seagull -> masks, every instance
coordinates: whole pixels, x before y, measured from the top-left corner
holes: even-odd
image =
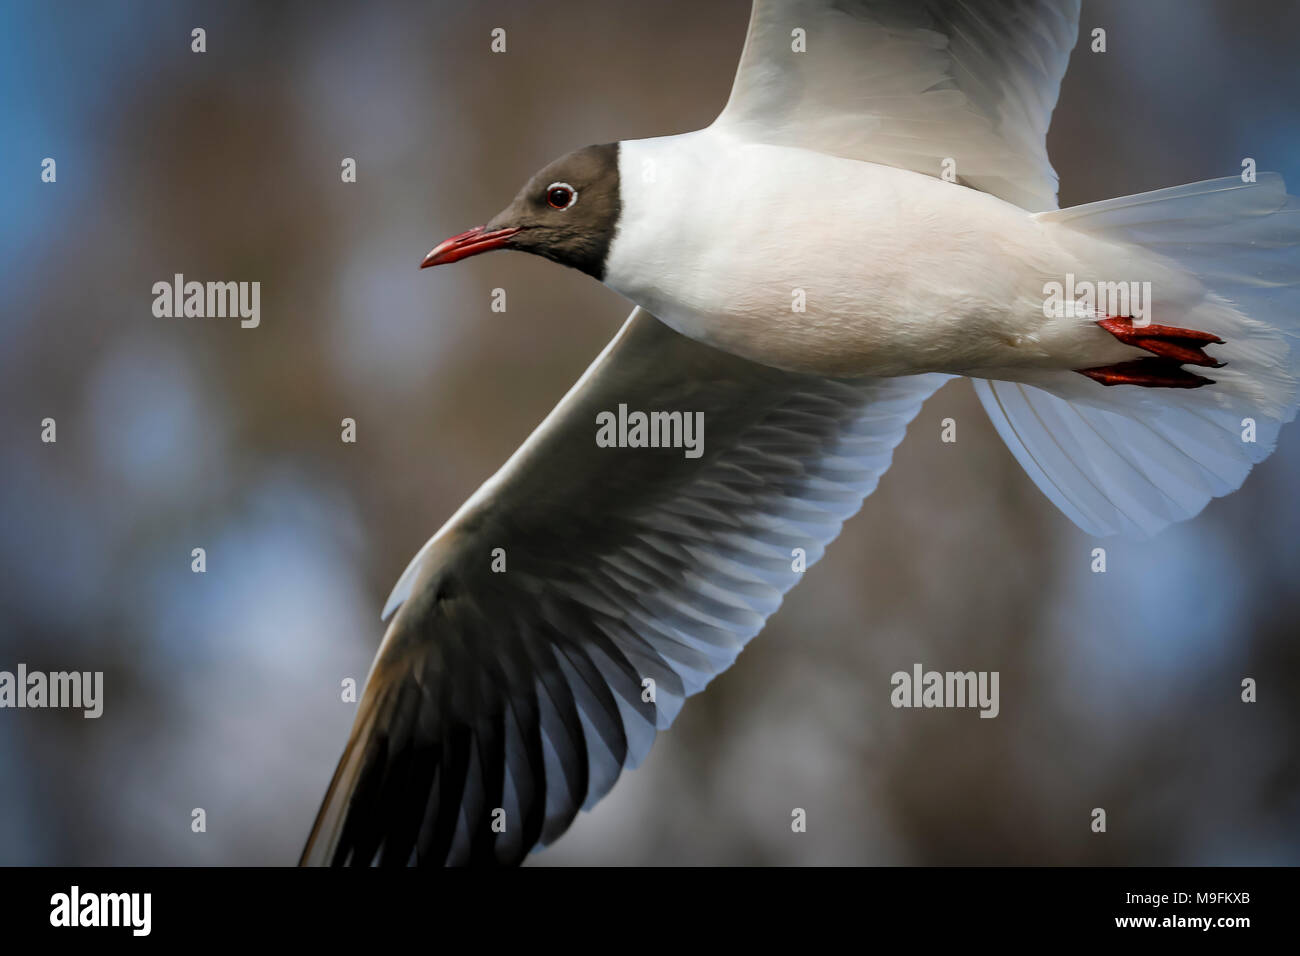
[[[730,98],[710,127],[684,134],[583,147],[543,167],[494,219],[434,246],[421,265],[440,266],[494,250],[524,251],[585,272],[635,304],[621,330],[530,437],[420,550],[396,584],[382,615],[388,623],[344,750],[302,855],[304,865],[509,865],[552,843],[644,756],[687,699],[729,666],[877,484],[921,403],[952,376],[969,377],[1003,440],[1037,486],[1088,535],[1146,538],[1237,488],[1296,413],[1300,319],[1300,205],[1275,173],[1225,178],[1061,209],[1044,139],[1078,27],[1078,0],[756,0]],[[682,421],[702,421],[697,455],[684,454]]]

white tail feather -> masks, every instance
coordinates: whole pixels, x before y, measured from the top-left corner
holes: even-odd
[[[1166,282],[1155,322],[1215,333],[1227,343],[1209,350],[1229,364],[1223,369],[1201,370],[1216,383],[1197,389],[1144,388],[1128,385],[1105,387],[1073,372],[1040,372],[1009,381],[976,380],[976,391],[1004,441],[1041,490],[1085,531],[1098,536],[1120,533],[1141,539],[1200,512],[1210,500],[1239,488],[1252,466],[1272,453],[1281,425],[1295,417],[1300,376],[1300,200],[1287,195],[1280,175],[1264,173],[1251,185],[1232,177],[1038,214],[1041,221],[1059,224],[1061,241],[1091,248],[1090,268],[1100,272],[1177,269],[1178,281]],[[1104,241],[1109,262],[1096,261],[1097,238]]]

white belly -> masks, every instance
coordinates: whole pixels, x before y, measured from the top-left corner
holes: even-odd
[[[1070,253],[1052,239],[1052,228],[1000,199],[920,174],[793,148],[741,143],[707,130],[680,136],[622,143],[620,158],[622,219],[607,262],[605,282],[685,335],[761,363],[789,370],[848,376],[1021,367],[1079,367],[1072,362],[1121,361],[1132,351],[1081,318],[1051,320],[1044,316],[1044,283],[1059,279],[1077,263],[1077,245]]]

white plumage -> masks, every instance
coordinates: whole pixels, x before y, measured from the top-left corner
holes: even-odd
[[[1280,179],[1218,180],[1059,211],[1044,137],[1077,28],[1078,0],[789,0],[757,0],[731,99],[713,126],[698,133],[618,144],[620,215],[606,257],[543,192],[526,221],[494,221],[435,247],[426,265],[529,240],[538,253],[564,260],[526,231],[538,221],[561,222],[564,255],[642,306],[531,437],[422,549],[399,580],[384,612],[393,616],[371,672],[353,731],[304,853],[304,862],[365,863],[515,862],[558,836],[640,759],[690,695],[731,664],[800,577],[796,552],[811,566],[875,486],[920,404],[951,374],[970,375],[999,432],[1035,483],[1089,533],[1149,535],[1236,488],[1297,411],[1300,222]],[[1098,328],[1093,316],[1044,314],[1045,284],[1071,274],[1088,281],[1151,281],[1153,324],[1216,334],[1214,384],[1195,388],[1104,386],[1074,370],[1138,360],[1151,353]],[[620,406],[704,412],[708,437],[699,461],[671,449],[600,449],[593,440],[597,414]],[[617,208],[609,184],[574,180],[577,211]],[[598,172],[611,147],[591,147],[578,157],[575,173]],[[509,554],[509,573],[489,570],[495,548]]]

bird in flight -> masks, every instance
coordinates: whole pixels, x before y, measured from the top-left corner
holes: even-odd
[[[1300,314],[1300,205],[1276,174],[1219,179],[1059,210],[1044,138],[1078,28],[1078,0],[756,0],[730,99],[712,126],[691,133],[580,148],[543,168],[493,220],[438,244],[422,263],[434,267],[499,248],[528,252],[586,272],[636,304],[620,331],[534,433],[419,551],[397,583],[383,613],[389,620],[347,743],[302,856],[307,865],[513,864],[556,839],[644,756],[690,696],[727,668],[874,488],[922,402],[953,375],[969,377],[1002,438],[1039,488],[1086,533],[1148,537],[1238,487],[1296,413]],[[673,445],[696,414],[703,426],[695,455]],[[599,440],[616,413],[618,441]]]

